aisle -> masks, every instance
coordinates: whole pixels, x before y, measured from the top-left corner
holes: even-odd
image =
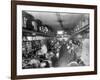
[[[68,66],[68,64],[69,62],[74,60],[76,56],[75,55],[74,53],[69,53],[67,49],[66,50],[66,45],[63,45],[61,48],[60,53],[60,57],[58,61],[58,66],[60,67],[64,67]]]

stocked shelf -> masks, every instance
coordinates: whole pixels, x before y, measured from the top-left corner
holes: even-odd
[[[53,32],[51,33],[45,33],[33,31],[25,29],[23,29],[23,33],[30,33],[25,35],[28,36],[38,36],[51,37],[55,37],[56,36]]]

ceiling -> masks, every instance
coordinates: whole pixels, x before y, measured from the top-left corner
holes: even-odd
[[[36,19],[37,19],[41,20],[43,24],[49,25],[54,31],[63,30],[69,31],[70,30],[75,27],[76,23],[77,25],[79,21],[87,16],[89,14],[85,14],[79,13],[81,14],[77,13],[64,13],[50,12],[42,12],[28,11],[24,11],[30,14]],[[62,21],[62,25],[61,27],[61,23],[57,20],[61,20]]]

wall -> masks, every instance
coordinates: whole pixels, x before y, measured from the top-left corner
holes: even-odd
[[[11,8],[10,4],[10,0],[0,0],[0,80],[10,80],[10,74],[11,70],[10,69],[11,65],[10,67],[11,63],[11,48],[10,50],[11,44],[11,15],[10,6]],[[56,79],[61,80],[100,80],[100,70],[99,66],[100,68],[100,62],[99,64],[100,58],[99,59],[100,53],[99,55],[100,51],[99,49],[98,51],[98,75],[90,75],[86,76],[88,75],[80,76],[76,76],[66,77],[50,78],[34,79],[35,80],[58,80]],[[66,3],[82,4],[94,4],[98,5],[98,41],[100,41],[100,37],[99,36],[100,32],[99,31],[100,29],[99,25],[100,27],[99,21],[100,23],[99,13],[100,15],[99,11],[100,13],[100,1],[98,0],[33,0],[36,1],[40,1],[51,2]],[[98,42],[98,50],[100,46],[100,42]]]

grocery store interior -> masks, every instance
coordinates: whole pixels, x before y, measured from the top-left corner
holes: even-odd
[[[90,57],[89,50],[89,14],[85,13],[76,13],[58,12],[47,12],[31,11],[23,10],[22,13],[22,69],[42,68],[57,67],[68,67],[85,66],[89,66],[90,60],[89,55]]]

